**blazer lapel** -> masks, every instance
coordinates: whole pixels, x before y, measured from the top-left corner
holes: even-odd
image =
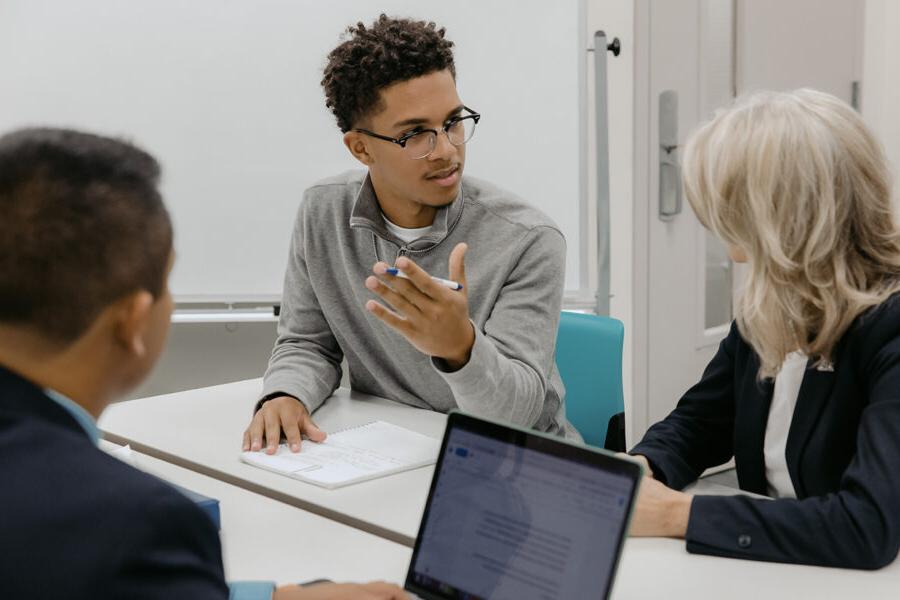
[[[830,396],[836,378],[834,368],[815,368],[809,361],[799,392],[789,431],[786,447],[786,459],[789,473],[798,499],[806,496],[804,485],[799,472],[800,462],[813,430],[818,422],[824,407]]]
[[[740,401],[736,403],[735,458],[738,468],[739,481],[741,489],[764,495],[768,493],[765,473],[764,444],[765,434],[774,386],[770,380],[759,381],[755,376],[759,365],[754,359],[744,375],[743,392],[739,395]]]

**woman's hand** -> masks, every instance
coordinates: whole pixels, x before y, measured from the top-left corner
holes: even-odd
[[[673,490],[649,476],[645,476],[641,482],[640,488],[629,531],[630,535],[637,537],[668,537],[683,538],[687,530],[693,496]]]

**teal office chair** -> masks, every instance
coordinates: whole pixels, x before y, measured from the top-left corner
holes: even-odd
[[[622,372],[622,362],[624,331],[623,323],[615,318],[562,311],[556,346],[556,362],[566,389],[565,405],[567,418],[578,429],[587,444],[599,447],[604,446],[611,417],[624,411]]]

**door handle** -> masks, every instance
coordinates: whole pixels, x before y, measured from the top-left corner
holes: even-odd
[[[680,166],[678,160],[678,96],[675,90],[665,90],[659,96],[659,124],[658,128],[659,142],[659,185],[658,214],[660,221],[672,221],[682,211],[682,199]]]

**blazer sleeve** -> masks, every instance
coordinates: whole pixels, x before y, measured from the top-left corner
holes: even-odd
[[[218,535],[210,518],[174,489],[166,488],[152,491],[152,497],[142,504],[144,510],[133,515],[128,532],[122,532],[122,536],[128,538],[128,544],[119,544],[123,555],[119,567],[121,571],[110,584],[114,589],[108,590],[110,597],[127,598],[135,600],[177,598],[228,600],[229,589],[225,582]]]
[[[875,569],[891,563],[897,555],[900,544],[900,339],[895,339],[883,347],[870,362],[863,376],[868,389],[869,401],[860,418],[856,453],[842,477],[839,489],[834,493],[802,499],[767,500],[744,497],[720,497],[698,496],[693,499],[686,539],[689,552],[749,559],[850,568]]]
[[[628,453],[644,455],[649,461],[655,478],[675,489],[681,489],[696,480],[705,469],[722,464],[731,459],[734,453],[733,437],[734,433],[734,355],[740,336],[734,323],[730,332],[721,343],[717,352],[706,368],[699,382],[688,390],[679,401],[675,409],[664,419],[651,427],[640,442]]]

